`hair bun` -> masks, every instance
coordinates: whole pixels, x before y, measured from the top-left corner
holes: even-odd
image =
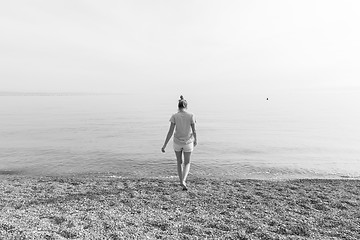
[[[187,108],[187,102],[184,98],[183,95],[181,95],[179,100],[177,101],[179,101],[178,106],[179,109],[182,109]]]

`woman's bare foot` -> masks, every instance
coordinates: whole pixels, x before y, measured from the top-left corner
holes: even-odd
[[[184,188],[181,190],[185,191],[189,190],[188,189],[185,182],[183,182],[182,184],[181,182],[181,186]]]

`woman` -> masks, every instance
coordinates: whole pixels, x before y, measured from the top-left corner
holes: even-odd
[[[190,159],[191,153],[197,144],[197,139],[195,127],[195,120],[194,115],[186,111],[187,109],[187,101],[181,95],[178,104],[178,112],[172,115],[170,119],[170,125],[168,133],[163,146],[161,150],[164,153],[167,144],[171,138],[175,128],[175,132],[173,142],[173,146],[177,160],[177,166],[180,183],[183,188],[183,190],[187,190],[186,181],[190,168]],[[184,166],[183,164],[182,155],[184,155]]]

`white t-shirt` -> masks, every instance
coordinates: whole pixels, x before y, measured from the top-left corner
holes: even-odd
[[[169,121],[175,124],[174,142],[178,144],[187,144],[192,143],[194,139],[192,133],[191,124],[194,124],[196,121],[194,115],[190,113],[183,111],[179,111],[179,112],[172,115]]]

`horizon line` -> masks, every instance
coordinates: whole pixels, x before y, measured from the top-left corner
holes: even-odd
[[[78,96],[97,95],[122,95],[127,93],[120,93],[96,92],[63,92],[41,91],[28,91],[30,92],[24,91],[0,91],[0,96]]]

